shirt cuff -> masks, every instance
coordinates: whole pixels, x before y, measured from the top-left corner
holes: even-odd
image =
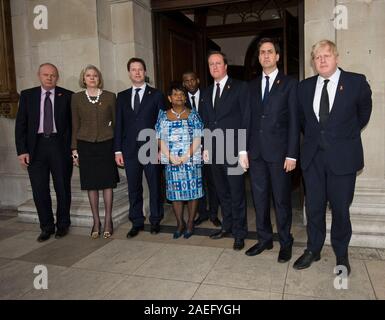
[[[123,153],[121,151],[117,151],[116,150],[115,155],[121,155]]]
[[[286,157],[287,160],[291,160],[296,161],[296,159],[288,157]]]
[[[247,151],[241,151],[240,150],[239,155],[247,155]]]

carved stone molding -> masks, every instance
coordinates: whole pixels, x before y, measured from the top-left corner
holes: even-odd
[[[0,71],[0,116],[11,118],[15,118],[17,110],[17,105],[19,97],[16,88],[15,65],[13,52],[12,29],[11,23],[10,0],[0,0]]]

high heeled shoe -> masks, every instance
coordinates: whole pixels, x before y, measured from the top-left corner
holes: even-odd
[[[174,232],[173,235],[173,239],[177,239],[181,237],[183,234],[183,229],[182,231],[178,231],[178,230]]]
[[[90,236],[93,240],[94,239],[100,238],[99,237],[101,233],[101,224],[99,221],[99,229],[98,231],[94,231],[94,225],[92,228]]]
[[[111,220],[111,230],[109,231],[104,231],[103,234],[103,238],[106,239],[110,238],[113,234],[113,223]]]

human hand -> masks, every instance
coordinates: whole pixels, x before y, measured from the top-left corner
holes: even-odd
[[[239,156],[238,161],[241,166],[245,172],[248,170],[249,166],[249,162],[247,153],[241,153],[243,154],[239,154]]]
[[[28,167],[30,162],[30,155],[27,153],[23,154],[22,154],[18,156],[18,159],[20,164],[24,169]]]
[[[117,153],[119,154],[115,154],[115,161],[118,166],[123,167],[124,165],[124,161],[122,153]]]
[[[286,159],[284,163],[284,169],[286,172],[286,173],[291,171],[295,169],[296,167],[296,161],[291,159]]]
[[[208,150],[204,150],[203,153],[203,159],[205,163],[208,163],[209,161],[209,154]]]

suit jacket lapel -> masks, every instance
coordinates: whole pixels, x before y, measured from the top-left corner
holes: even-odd
[[[344,99],[343,99],[345,74],[343,70],[341,70],[341,72],[337,86],[335,96],[332,107],[331,108],[328,121],[330,121],[334,114],[336,113],[343,103]]]
[[[314,111],[313,105],[316,88],[317,84],[318,76],[315,76],[312,80],[310,84],[310,89],[308,97],[308,99],[305,106],[303,107],[309,106],[310,110],[309,111],[312,115],[313,120],[319,125],[319,122],[316,115]]]
[[[33,94],[32,100],[35,105],[36,106],[32,106],[31,110],[33,113],[32,115],[34,119],[33,124],[34,122],[35,127],[33,131],[37,133],[39,128],[40,123],[40,119],[41,95],[42,94],[41,87],[37,87]]]
[[[220,115],[224,113],[225,102],[230,91],[232,86],[232,79],[230,78],[228,78],[222,91],[222,93],[220,97],[218,105],[216,108],[218,110],[215,110],[217,118],[218,118],[218,115]]]
[[[59,122],[62,117],[61,118],[60,114],[62,110],[63,94],[63,92],[59,89],[61,88],[56,87],[55,90],[54,109],[54,119],[56,127],[57,132],[59,132],[60,123]]]
[[[148,99],[150,99],[152,92],[152,88],[147,85],[146,86],[145,91],[143,95],[143,98],[142,98],[138,112],[138,114],[141,112],[146,103]]]

